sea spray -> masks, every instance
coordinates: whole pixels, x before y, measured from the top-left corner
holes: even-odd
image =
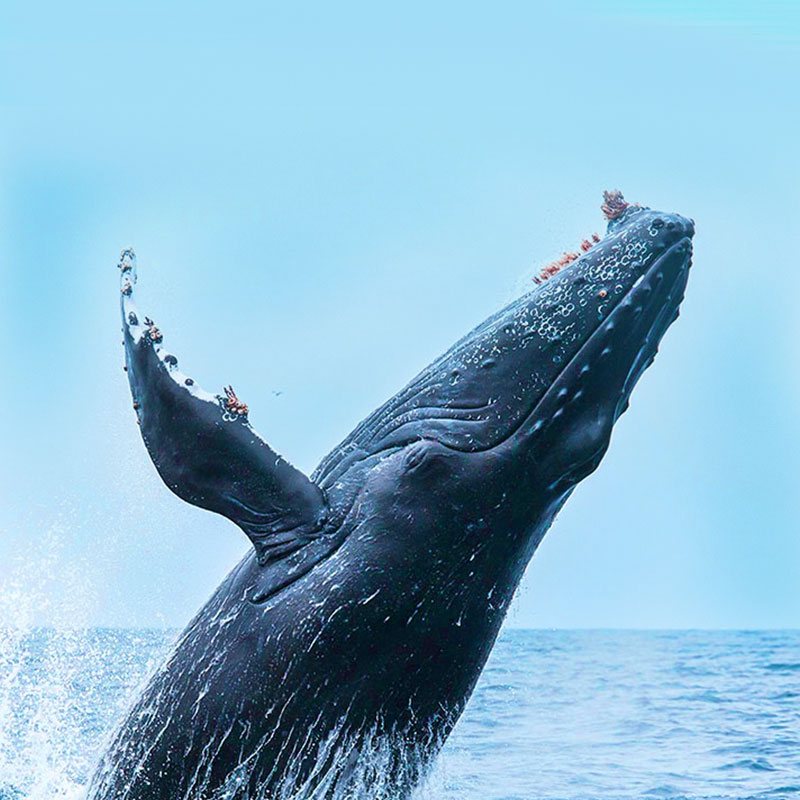
[[[92,591],[83,578],[81,561],[64,558],[65,547],[75,532],[70,524],[62,522],[50,526],[41,536],[36,548],[15,555],[0,581],[0,798],[24,798],[28,800],[72,800],[83,794],[83,783],[94,758],[93,752],[86,747],[85,731],[94,712],[91,695],[93,687],[85,672],[87,663],[103,664],[97,636],[86,625],[96,601]],[[41,620],[47,620],[48,628],[40,627]]]

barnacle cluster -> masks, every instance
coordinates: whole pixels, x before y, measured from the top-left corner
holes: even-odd
[[[147,335],[154,344],[160,343],[163,339],[163,335],[155,324],[153,320],[148,317],[145,317],[145,324],[147,328]]]
[[[583,240],[580,245],[580,251],[568,251],[564,253],[557,259],[545,266],[533,279],[534,283],[540,284],[556,274],[566,266],[579,258],[581,254],[589,251],[594,245],[600,241],[600,236],[595,232],[591,237]]]
[[[132,270],[135,258],[135,254],[132,248],[127,248],[121,252],[118,267],[123,274]]]
[[[239,400],[232,386],[224,387],[225,396],[224,401],[225,410],[229,413],[243,417],[247,416],[249,410],[247,405]]]
[[[611,220],[619,218],[627,209],[631,204],[624,200],[621,190],[606,190],[603,194],[603,202],[601,209],[606,219]]]

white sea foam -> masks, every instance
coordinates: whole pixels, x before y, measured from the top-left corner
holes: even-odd
[[[83,646],[86,636],[82,623],[87,588],[76,573],[71,574],[59,558],[64,532],[63,526],[55,525],[45,532],[37,546],[35,557],[17,557],[0,586],[0,773],[0,786],[14,787],[29,800],[51,800],[55,798],[74,798],[80,795],[79,775],[86,767],[76,705],[78,698],[73,688],[82,667]],[[57,568],[62,582],[70,590],[54,599],[51,583]],[[54,621],[57,629],[44,632],[37,630],[35,620],[45,614]]]

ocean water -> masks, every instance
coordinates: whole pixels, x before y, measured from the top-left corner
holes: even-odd
[[[501,637],[465,713],[445,747],[427,784],[419,793],[424,800],[493,800],[649,798],[800,798],[800,632],[647,632],[506,630]],[[175,637],[175,632],[136,630],[65,631],[0,629],[0,800],[79,799],[106,738],[146,676],[158,664]]]

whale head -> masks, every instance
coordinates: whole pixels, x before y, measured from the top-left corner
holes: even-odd
[[[420,442],[433,442],[449,451],[490,454],[525,464],[540,489],[563,492],[594,469],[605,452],[614,422],[625,409],[635,383],[653,359],[662,336],[677,315],[691,264],[693,221],[678,215],[626,203],[619,192],[606,192],[603,210],[608,222],[606,236],[584,241],[579,253],[569,253],[540,272],[533,289],[478,326],[364,422],[319,467],[315,479],[327,487],[335,487],[354,466]]]

